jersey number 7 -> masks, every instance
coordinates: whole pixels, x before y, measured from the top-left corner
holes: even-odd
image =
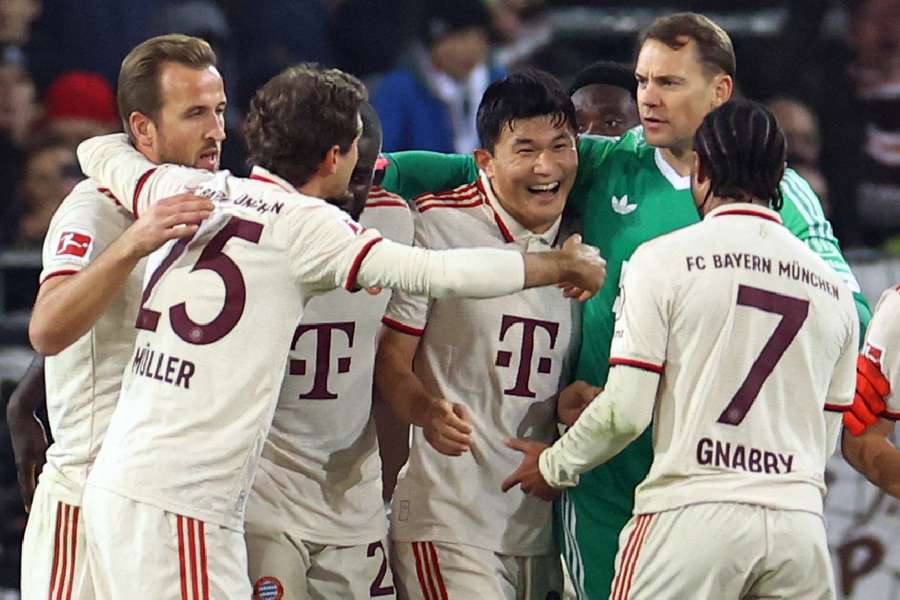
[[[771,313],[779,314],[782,318],[753,364],[747,376],[718,419],[719,423],[735,426],[740,424],[755,401],[764,382],[772,372],[784,353],[796,336],[808,316],[809,306],[808,301],[749,286],[739,285],[737,299],[737,306],[747,306]]]
[[[254,244],[259,243],[263,228],[262,224],[232,216],[228,222],[207,244],[191,271],[211,270],[221,278],[225,288],[225,296],[221,311],[207,324],[198,324],[188,316],[185,301],[169,307],[169,319],[173,330],[181,339],[190,344],[201,345],[212,343],[227,335],[238,323],[244,310],[246,299],[246,289],[243,277],[237,264],[223,252],[224,245],[234,236]],[[164,273],[184,252],[192,238],[185,238],[178,241],[153,272],[143,293],[136,325],[138,329],[156,331],[161,313],[145,307],[150,295]]]

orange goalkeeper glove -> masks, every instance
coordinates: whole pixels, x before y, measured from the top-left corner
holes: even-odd
[[[859,355],[857,362],[857,379],[855,397],[850,409],[843,414],[843,423],[852,434],[856,436],[861,435],[866,429],[877,421],[878,416],[886,410],[884,399],[890,392],[890,384],[881,371],[879,365],[864,355]]]

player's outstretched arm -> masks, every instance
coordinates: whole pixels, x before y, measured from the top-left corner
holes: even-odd
[[[884,419],[880,419],[874,425],[858,436],[853,435],[846,431],[843,436],[842,447],[843,454],[848,463],[875,485],[888,494],[900,500],[900,450],[893,443],[890,438],[894,430],[894,422]]]
[[[385,326],[382,332],[375,362],[375,384],[379,395],[387,401],[397,416],[406,423],[423,428],[424,437],[438,452],[450,456],[459,456],[470,450],[472,428],[468,420],[465,405],[452,403],[427,391],[413,370],[413,362],[420,340],[419,336],[407,334]]]
[[[7,405],[6,415],[16,464],[18,482],[27,513],[30,509],[39,474],[46,460],[45,454],[48,446],[46,433],[36,414],[38,407],[45,402],[44,362],[42,357],[36,356],[11,396]]]
[[[381,184],[383,188],[404,198],[413,198],[426,193],[435,193],[451,189],[475,181],[478,177],[478,169],[472,155],[456,154],[447,154],[425,151],[402,151],[385,155],[388,162],[384,169],[384,174]]]
[[[581,243],[579,235],[573,235],[558,251],[522,254],[516,251],[492,248],[461,248],[446,250],[430,250],[409,247],[385,240],[368,246],[362,259],[349,257],[342,266],[362,264],[349,280],[347,288],[376,287],[399,289],[414,294],[432,297],[468,297],[479,298],[503,296],[527,288],[558,284],[565,288],[567,294],[583,301],[591,297],[602,287],[606,274],[605,263],[596,248]],[[338,281],[344,280],[343,269],[338,274]]]
[[[62,351],[91,329],[104,312],[131,272],[142,258],[169,240],[192,236],[196,231],[200,222],[210,214],[214,204],[207,199],[184,193],[163,200],[147,211],[89,265],[75,274],[61,275],[46,280],[41,284],[29,324],[29,338],[36,351],[45,356],[52,356]]]
[[[171,165],[157,165],[149,160],[131,145],[126,134],[119,133],[90,138],[79,145],[77,152],[81,169],[84,174],[110,189],[114,196],[119,199],[124,207],[137,217],[147,210],[149,206],[159,200],[185,191],[187,187],[213,176],[208,172]]]
[[[584,411],[575,423],[553,446],[535,453],[516,447],[524,440],[509,440],[508,445],[525,453],[525,458],[519,468],[502,483],[504,492],[519,483],[526,482],[535,490],[544,490],[544,485],[557,489],[576,485],[581,474],[612,458],[641,434],[650,425],[660,374],[627,366],[617,366],[611,370],[606,388]]]

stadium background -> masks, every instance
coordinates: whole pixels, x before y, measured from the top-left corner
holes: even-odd
[[[223,166],[246,174],[240,131],[241,116],[254,89],[288,64],[307,60],[337,66],[361,77],[376,95],[386,72],[405,63],[416,44],[428,43],[435,34],[426,17],[430,2],[407,0],[0,0],[0,177],[6,182],[0,190],[0,375],[4,404],[31,358],[26,329],[40,264],[40,243],[54,209],[79,178],[73,145],[88,132],[117,128],[112,93],[119,62],[129,49],[150,35],[176,31],[208,38],[219,54],[230,103]],[[867,297],[874,303],[881,290],[900,281],[900,0],[750,0],[662,1],[486,0],[490,38],[489,65],[500,68],[534,64],[567,81],[579,70],[597,59],[631,61],[636,33],[658,15],[683,10],[701,11],[720,23],[733,37],[738,60],[737,84],[741,94],[762,101],[785,97],[793,101],[782,122],[797,153],[793,161],[814,184]],[[900,600],[900,503],[874,489],[836,456],[828,468],[831,487],[826,509],[840,599]],[[17,598],[19,543],[26,520],[18,492],[8,430],[0,424],[0,600]],[[435,0],[446,7],[467,4]],[[471,24],[461,15],[459,26]]]

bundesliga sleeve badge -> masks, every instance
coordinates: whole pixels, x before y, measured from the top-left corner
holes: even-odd
[[[57,257],[72,257],[87,260],[93,247],[93,237],[85,233],[71,230],[60,234],[55,255]]]

